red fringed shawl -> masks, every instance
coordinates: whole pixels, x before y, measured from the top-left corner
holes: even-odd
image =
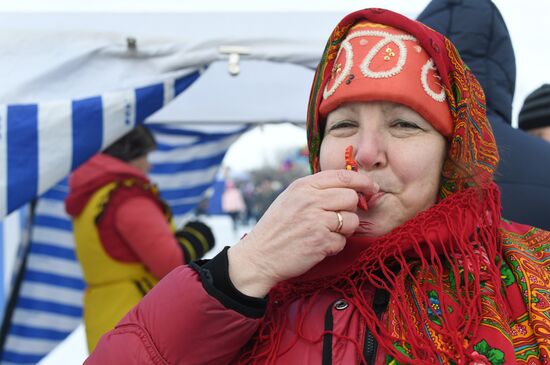
[[[498,335],[506,336],[510,311],[508,294],[503,287],[503,272],[509,271],[502,261],[503,235],[499,228],[501,218],[499,192],[492,179],[498,160],[497,148],[485,111],[485,101],[482,88],[449,40],[424,25],[395,13],[380,9],[367,9],[349,15],[340,22],[331,35],[316,73],[311,93],[308,114],[308,137],[311,165],[314,172],[319,170],[318,159],[324,121],[319,118],[318,109],[324,87],[330,75],[337,52],[349,29],[358,21],[367,20],[396,27],[413,35],[432,58],[440,74],[454,122],[454,131],[449,140],[449,152],[443,169],[439,202],[386,235],[375,239],[351,237],[342,253],[326,259],[301,277],[282,283],[272,290],[266,316],[250,346],[242,355],[240,363],[272,363],[285,349],[279,348],[286,324],[289,306],[295,302],[306,303],[325,290],[335,291],[355,306],[384,352],[401,363],[427,364],[442,363],[465,363],[491,358],[493,364],[503,364],[502,351],[490,349],[486,342],[470,343],[478,337],[481,322],[504,328]],[[389,292],[390,298],[387,321],[378,319],[366,294],[366,288],[380,288]],[[349,339],[356,346],[359,358],[363,357],[361,346],[353,339]]]

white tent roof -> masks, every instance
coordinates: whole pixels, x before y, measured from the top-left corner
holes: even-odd
[[[139,75],[169,75],[175,72],[227,59],[228,55],[219,52],[222,46],[237,46],[246,48],[248,55],[241,56],[241,60],[270,61],[243,63],[241,76],[234,78],[229,77],[221,65],[213,65],[205,75],[200,88],[196,85],[185,108],[205,121],[217,120],[218,116],[235,120],[227,112],[234,109],[229,105],[227,111],[211,108],[213,101],[222,102],[216,107],[242,100],[244,104],[261,90],[267,100],[282,96],[288,100],[277,100],[277,110],[283,101],[303,106],[303,95],[307,94],[312,75],[311,71],[279,64],[295,64],[312,68],[316,66],[328,34],[333,26],[341,17],[342,13],[233,13],[229,16],[223,13],[149,14],[52,14],[12,14],[0,13],[0,41],[3,45],[3,59],[0,65],[9,70],[3,78],[3,87],[0,91],[0,103],[15,103],[43,101],[69,97],[83,97],[114,88],[125,88],[149,83],[149,78]],[[127,47],[128,37],[136,39],[137,51],[132,53]],[[299,113],[292,112],[289,117],[283,115],[282,119],[294,120]],[[264,116],[269,121],[277,121],[280,117]],[[164,114],[161,119],[179,118]],[[210,116],[206,112],[217,112]]]
[[[219,123],[275,123],[290,122],[296,124],[304,124],[311,83],[314,75],[313,71],[301,66],[263,61],[242,61],[240,74],[236,77],[229,75],[227,62],[217,62],[211,65],[197,81],[171,103],[149,118],[150,122]]]

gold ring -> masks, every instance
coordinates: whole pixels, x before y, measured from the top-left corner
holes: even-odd
[[[338,221],[338,225],[335,231],[333,232],[337,233],[341,233],[340,232],[343,226],[343,217],[341,213],[342,212],[337,211],[334,213],[336,213]]]

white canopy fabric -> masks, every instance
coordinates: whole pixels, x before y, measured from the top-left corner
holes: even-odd
[[[132,88],[157,82],[161,79],[173,78],[184,71],[198,68],[219,60],[227,59],[227,55],[220,53],[220,46],[237,45],[247,51],[248,55],[242,57],[247,59],[294,63],[312,67],[317,63],[321,47],[311,42],[288,39],[215,39],[204,42],[181,42],[176,39],[166,39],[136,38],[135,48],[129,47],[127,37],[121,34],[28,31],[15,33],[9,32],[0,33],[3,55],[0,65],[6,72],[3,76],[3,86],[0,92],[0,104],[40,103],[57,100],[82,98],[103,93],[107,91]],[[261,72],[262,79],[275,81],[282,74],[266,71]],[[225,89],[223,84],[216,81],[217,87]]]
[[[328,34],[342,14],[338,13],[236,13],[229,15],[221,13],[155,14],[12,14],[0,13],[0,40],[3,51],[0,67],[4,71],[2,88],[0,92],[0,104],[22,103],[84,97],[115,89],[129,88],[148,84],[160,77],[168,77],[173,73],[227,59],[228,55],[219,53],[221,46],[235,46],[244,47],[248,54],[240,56],[244,60],[259,60],[293,64],[314,68],[317,64]],[[266,70],[261,72],[264,82],[274,81],[281,84],[284,73]],[[135,51],[128,48],[127,38],[135,38]],[[224,83],[216,82],[218,88],[225,88]]]
[[[314,71],[298,65],[292,64],[245,60],[240,62],[241,73],[237,77],[229,75],[227,62],[219,61],[210,65],[196,82],[183,94],[148,119],[148,123],[190,123],[202,125],[209,124],[239,124],[290,123],[304,125],[311,84],[314,75]]]

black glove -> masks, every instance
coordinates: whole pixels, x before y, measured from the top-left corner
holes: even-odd
[[[199,221],[190,221],[181,230],[176,231],[175,235],[179,244],[183,251],[184,257],[186,263],[199,259],[207,252],[215,246],[215,238],[209,226]]]

